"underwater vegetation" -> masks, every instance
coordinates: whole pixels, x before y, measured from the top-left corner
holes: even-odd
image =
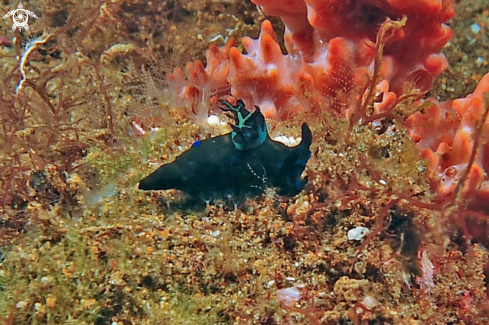
[[[22,4],[39,18],[29,18],[29,30],[13,30],[11,19],[0,20],[0,324],[483,324],[489,322],[488,279],[487,153],[488,77],[483,77],[488,65],[489,5],[487,1],[395,0],[186,1],[32,1]],[[217,202],[197,211],[181,192]],[[239,209],[230,209],[215,199],[248,197]],[[18,2],[0,2],[3,15],[18,7]]]

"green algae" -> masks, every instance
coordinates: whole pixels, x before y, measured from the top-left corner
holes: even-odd
[[[126,174],[129,168],[135,166],[135,162],[139,157],[118,152],[114,150],[110,152],[106,149],[98,147],[90,149],[87,158],[87,162],[90,166],[90,169],[97,173],[94,183],[100,186],[108,183],[113,180],[117,176],[122,176]]]

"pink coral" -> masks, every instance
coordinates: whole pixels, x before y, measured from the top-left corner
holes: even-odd
[[[430,163],[429,172],[431,183],[434,191],[442,197],[446,197],[453,194],[470,163],[474,145],[478,147],[462,190],[463,197],[470,209],[477,210],[487,210],[489,206],[489,181],[486,174],[489,170],[489,123],[487,119],[487,102],[484,102],[484,94],[489,92],[489,74],[486,74],[479,83],[474,92],[466,97],[442,103],[432,100],[428,100],[429,106],[425,109],[424,113],[418,112],[409,117],[407,121],[412,139],[416,142],[424,157],[428,159]]]
[[[190,106],[193,112],[197,117],[197,121],[201,122],[207,117],[209,104],[217,102],[215,98],[225,95],[229,92],[229,83],[227,82],[230,66],[229,59],[229,51],[235,44],[235,40],[231,39],[224,47],[218,47],[212,44],[206,52],[206,57],[207,63],[205,69],[201,61],[189,62],[186,66],[185,71],[178,67],[167,79],[169,86],[178,89],[177,94],[180,98],[184,100],[184,104]]]
[[[187,80],[191,86],[182,86],[181,96],[198,99],[201,103],[207,99],[205,89],[230,89],[232,95],[243,99],[248,107],[258,105],[267,117],[283,119],[303,109],[312,110],[327,110],[337,115],[352,116],[368,82],[374,77],[377,33],[382,22],[388,17],[394,20],[401,20],[403,16],[407,16],[407,24],[386,36],[383,51],[381,78],[386,81],[379,92],[389,95],[392,99],[414,88],[423,93],[429,90],[433,81],[447,66],[447,61],[440,51],[452,35],[450,28],[444,24],[454,13],[451,0],[419,0],[409,1],[383,0],[334,1],[318,0],[253,0],[269,14],[280,16],[286,25],[285,43],[288,53],[283,54],[272,26],[267,20],[263,23],[259,38],[255,40],[245,37],[242,41],[247,53],[243,54],[231,44],[209,53],[206,68],[198,64],[188,66]],[[177,72],[175,79],[184,81],[183,74]],[[217,68],[218,74],[210,73]]]
[[[282,74],[295,77],[297,87],[293,96],[290,96],[291,105],[277,106],[276,111],[295,111],[296,102],[303,102],[301,84],[301,80],[309,80],[312,95],[320,94],[320,100],[314,104],[325,104],[329,108],[346,115],[351,115],[355,105],[361,95],[361,87],[365,82],[365,78],[372,77],[375,52],[375,41],[380,24],[388,17],[395,20],[407,16],[406,25],[391,35],[385,45],[382,63],[382,79],[388,80],[390,92],[399,96],[414,87],[424,93],[430,89],[434,78],[446,69],[447,61],[440,51],[452,35],[451,29],[443,23],[455,15],[450,1],[431,0],[399,1],[361,0],[357,1],[289,0],[285,5],[283,1],[271,0],[253,0],[256,4],[261,5],[264,11],[272,15],[279,15],[286,25],[285,41],[289,56],[295,58],[294,65],[287,66],[287,72],[281,70]],[[256,47],[247,56],[251,59],[260,50]],[[245,69],[241,69],[239,74],[244,75]]]
[[[301,110],[302,104],[297,96],[297,88],[300,83],[299,79],[307,78],[304,74],[304,62],[298,57],[282,54],[276,35],[269,21],[265,21],[262,25],[260,36],[256,41],[245,37],[242,42],[249,55],[242,55],[235,47],[230,52],[231,67],[228,79],[231,85],[231,91],[233,95],[253,105],[258,105],[265,116],[275,118],[279,117],[285,119],[284,113],[292,113]]]
[[[433,78],[440,74],[447,66],[447,61],[439,52],[452,35],[451,29],[443,23],[454,16],[452,1],[430,0],[415,0],[409,1],[383,0],[336,1],[314,0],[305,0],[306,7],[307,23],[304,19],[304,10],[290,10],[284,13],[283,2],[275,0],[253,0],[262,7],[267,13],[281,15],[286,25],[286,45],[290,53],[301,52],[306,62],[321,62],[331,41],[338,38],[347,40],[353,44],[354,48],[346,49],[350,57],[354,56],[356,66],[368,67],[372,62],[367,48],[371,47],[374,41],[380,24],[388,17],[394,20],[400,20],[404,15],[408,17],[406,26],[397,32],[395,36],[386,46],[384,52],[385,67],[383,77],[390,81],[392,89],[397,93],[403,93],[406,87],[405,81],[409,80],[415,86],[426,91],[430,88]],[[301,0],[292,1],[296,7],[300,7]],[[343,58],[332,54],[337,61]]]

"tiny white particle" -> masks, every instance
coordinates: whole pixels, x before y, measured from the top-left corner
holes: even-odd
[[[16,308],[21,309],[28,305],[28,302],[24,301],[20,301],[16,304]]]
[[[475,23],[471,25],[471,31],[475,34],[479,33],[481,29],[481,26],[479,24]]]
[[[365,227],[357,227],[349,230],[347,235],[349,240],[361,240],[365,235],[369,233],[369,229]]]
[[[297,284],[297,285],[287,288],[280,289],[276,291],[278,301],[288,306],[291,306],[298,302],[303,297],[302,292],[302,291],[305,287],[305,286],[301,284]]]
[[[273,138],[274,141],[280,142],[288,146],[294,146],[300,143],[301,139],[297,139],[293,137],[289,137],[282,135],[280,135]]]
[[[380,305],[380,304],[378,301],[378,300],[371,296],[367,296],[363,299],[362,303],[365,307],[365,308],[369,310],[373,310],[376,307]]]
[[[52,280],[50,277],[46,276],[45,276],[41,278],[40,283],[43,285],[47,285],[51,284]]]
[[[208,124],[211,125],[216,126],[220,124],[220,121],[218,116],[216,115],[210,115],[207,119]]]

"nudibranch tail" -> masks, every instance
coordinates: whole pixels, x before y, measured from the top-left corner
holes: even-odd
[[[302,138],[300,144],[295,147],[289,148],[281,151],[287,152],[286,158],[281,161],[279,170],[278,172],[281,177],[277,179],[276,186],[279,188],[277,192],[281,195],[293,196],[300,192],[308,180],[307,177],[302,178],[301,175],[305,168],[307,162],[311,156],[310,149],[312,142],[312,134],[310,129],[306,123],[303,123],[301,128],[302,132]]]
[[[262,144],[267,139],[267,128],[265,119],[259,108],[255,105],[255,111],[249,112],[246,108],[242,100],[237,100],[236,107],[227,101],[221,100],[220,102],[226,106],[221,108],[222,110],[228,112],[232,112],[228,116],[236,121],[235,125],[230,123],[233,130],[231,134],[232,140],[236,148],[240,150],[248,150],[256,148]]]

